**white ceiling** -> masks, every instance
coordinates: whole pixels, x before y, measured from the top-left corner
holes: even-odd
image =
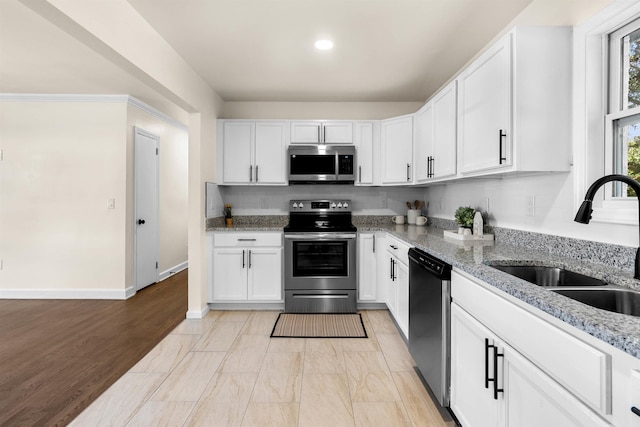
[[[138,11],[213,88],[225,101],[424,101],[529,4],[531,0],[205,0],[176,1],[172,0],[128,0]],[[335,44],[333,51],[321,52],[313,47],[317,38],[331,38]]]
[[[577,23],[612,0],[450,0],[127,0],[215,90],[226,101],[424,101],[519,15],[518,20],[527,23],[560,25]],[[0,92],[57,93],[127,93],[167,111],[167,101],[143,83],[15,0],[0,0]],[[317,52],[312,44],[319,37],[332,38],[336,47],[330,52]],[[532,17],[528,23],[523,16]]]

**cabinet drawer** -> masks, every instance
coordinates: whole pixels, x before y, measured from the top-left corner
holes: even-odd
[[[214,247],[234,247],[238,246],[247,247],[282,247],[282,233],[277,233],[237,232],[232,232],[230,233],[224,232],[214,234]]]
[[[452,298],[503,340],[593,409],[603,415],[611,414],[611,356],[597,349],[498,295],[499,290],[489,290],[487,285],[480,284],[456,272],[452,272]]]
[[[408,251],[412,246],[388,234],[386,246],[388,252],[389,252],[398,258],[398,260],[408,266]]]

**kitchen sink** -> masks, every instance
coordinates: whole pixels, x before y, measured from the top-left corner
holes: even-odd
[[[636,291],[631,289],[613,287],[601,288],[594,288],[584,287],[586,288],[552,289],[552,291],[563,295],[590,306],[608,311],[640,317],[640,291]]]
[[[547,287],[568,286],[603,286],[607,284],[604,281],[557,267],[522,265],[490,265],[491,267],[512,275],[539,286]]]

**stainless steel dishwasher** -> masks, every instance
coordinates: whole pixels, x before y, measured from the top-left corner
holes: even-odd
[[[419,249],[410,248],[409,255],[409,350],[421,374],[435,397],[443,407],[449,407],[450,371],[450,338],[451,266]]]

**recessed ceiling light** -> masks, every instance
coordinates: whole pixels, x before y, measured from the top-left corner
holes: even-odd
[[[320,50],[328,50],[333,48],[333,42],[325,39],[326,40],[317,40],[315,43],[315,47]]]

